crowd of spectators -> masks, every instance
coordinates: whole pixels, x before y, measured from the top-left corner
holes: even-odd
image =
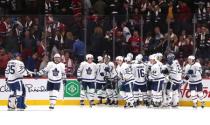
[[[175,53],[179,61],[183,64],[188,56],[194,53],[201,63],[204,69],[203,77],[210,77],[210,6],[210,2],[203,0],[197,0],[193,1],[189,0],[81,0],[45,0],[44,15],[40,16],[36,15],[32,16],[2,16],[0,23],[0,61],[2,62],[0,65],[0,75],[2,75],[5,67],[13,52],[21,52],[26,67],[33,71],[41,69],[46,65],[48,61],[52,59],[52,55],[57,52],[60,52],[62,56],[62,60],[66,65],[66,69],[69,77],[75,76],[75,72],[79,64],[84,58],[85,53],[91,53],[96,57],[105,53],[112,55],[113,41],[113,37],[115,42],[115,56],[121,55],[124,56],[129,52],[131,52],[135,55],[141,52],[147,56],[158,51],[165,55],[170,52]],[[195,32],[193,26],[195,22]]]

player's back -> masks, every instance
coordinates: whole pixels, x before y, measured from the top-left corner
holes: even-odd
[[[174,80],[178,81],[182,80],[182,70],[180,65],[178,61],[179,60],[174,60],[172,64],[173,65],[169,65],[169,75],[172,80]]]
[[[137,64],[133,64],[132,67],[132,71],[135,78],[135,82],[140,84],[144,84],[146,81],[146,71],[147,73],[146,68],[147,68],[145,64],[143,63],[139,63]]]
[[[10,60],[7,65],[7,67],[5,71],[5,77],[6,77],[8,81],[6,82],[10,83],[14,83],[17,82],[17,81],[22,79],[25,74],[26,76],[26,70],[24,65],[23,62],[16,60]]]
[[[154,63],[156,64],[152,65],[151,69],[151,73],[149,77],[155,81],[158,80],[163,80],[164,78],[164,74],[163,76],[161,69],[162,71],[162,65],[158,64],[160,63]]]
[[[134,75],[132,73],[132,69],[130,65],[126,63],[123,63],[121,67],[122,69],[121,70],[122,78],[126,81],[134,80]]]

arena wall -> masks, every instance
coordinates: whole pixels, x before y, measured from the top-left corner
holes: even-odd
[[[49,103],[48,98],[49,100],[48,93],[46,90],[47,79],[32,79],[28,78],[30,79],[24,79],[23,81],[26,87],[27,94],[26,99],[27,100],[26,103],[28,105],[48,105]],[[65,92],[63,85],[61,87],[58,98],[57,105],[79,105],[80,90],[80,86],[77,80],[75,79],[68,79],[67,85],[65,87]],[[181,88],[180,97],[181,97],[180,106],[192,106],[192,102],[190,100],[190,93],[188,84],[184,84]],[[0,79],[0,106],[6,106],[7,104],[7,99],[10,93],[10,91],[5,82],[5,79]],[[203,90],[205,98],[206,104],[206,106],[210,107],[210,79],[204,79],[203,81],[203,85],[204,89]],[[124,103],[121,99],[120,101],[120,105],[124,104]]]

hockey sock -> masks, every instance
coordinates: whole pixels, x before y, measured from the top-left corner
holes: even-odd
[[[57,98],[58,94],[58,91],[56,90],[52,90],[54,91],[49,91],[50,103],[51,106],[54,106],[56,103]]]
[[[191,98],[194,104],[196,104],[198,99],[197,98],[197,94],[195,90],[192,90],[191,93]]]

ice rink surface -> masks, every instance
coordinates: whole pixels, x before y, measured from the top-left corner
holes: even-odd
[[[7,111],[7,107],[0,106],[0,125],[41,125],[84,125],[88,124],[93,125],[119,125],[123,124],[128,125],[143,125],[141,124],[152,125],[195,125],[193,124],[200,125],[206,125],[210,124],[210,108],[205,108],[203,109],[199,107],[196,110],[191,107],[181,107],[174,109],[172,108],[158,109],[142,107],[125,109],[122,107],[95,106],[91,108],[87,106],[82,107],[78,106],[56,106],[54,110],[49,110],[47,106],[30,106],[24,111]]]

